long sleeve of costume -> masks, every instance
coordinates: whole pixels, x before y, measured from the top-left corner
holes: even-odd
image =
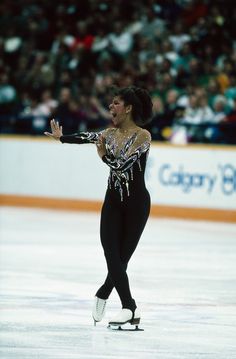
[[[81,133],[77,133],[70,135],[64,135],[60,137],[60,141],[63,143],[79,144],[96,143],[99,137],[102,133],[103,132],[79,132]]]

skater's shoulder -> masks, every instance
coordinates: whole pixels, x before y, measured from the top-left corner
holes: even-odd
[[[105,129],[104,128],[103,132],[102,132],[104,137],[108,136],[114,133],[115,133],[116,129],[112,127],[109,127]]]
[[[151,142],[151,135],[149,131],[143,128],[140,128],[137,133],[137,138],[140,140]]]

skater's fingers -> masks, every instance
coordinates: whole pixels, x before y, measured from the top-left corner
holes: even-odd
[[[100,137],[99,137],[96,143],[98,145],[102,144],[101,143],[101,141]]]
[[[51,121],[52,130],[53,129],[55,132],[57,129],[57,125],[54,119]]]
[[[46,132],[44,132],[45,135],[52,138],[54,137],[52,133]]]
[[[54,130],[55,132],[55,121],[53,120],[50,121],[50,125],[53,133]]]
[[[100,137],[101,142],[104,143],[105,142],[105,138],[102,134]]]

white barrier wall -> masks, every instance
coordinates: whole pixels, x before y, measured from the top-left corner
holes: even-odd
[[[0,186],[0,190],[2,194],[7,194],[61,198],[99,200],[103,199],[109,171],[105,164],[101,161],[97,154],[95,146],[90,144],[77,145],[73,144],[61,144],[61,142],[45,138],[41,140],[13,139],[1,139],[0,144],[0,169],[1,173]]]
[[[94,145],[86,145],[64,144],[48,139],[4,138],[0,139],[0,169],[1,173],[0,194],[18,195],[73,199],[103,200],[109,171],[107,167],[98,156]],[[146,176],[147,186],[150,192],[153,204],[161,205],[236,210],[236,153],[235,148],[219,148],[196,146],[181,147],[153,144],[149,156]]]

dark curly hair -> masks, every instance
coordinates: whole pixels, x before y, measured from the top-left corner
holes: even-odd
[[[152,108],[153,106],[150,95],[146,89],[138,88],[140,87],[130,86],[132,87],[118,88],[114,89],[114,96],[118,96],[123,100],[125,105],[132,105],[132,115],[134,122],[138,125],[143,126],[150,122],[152,119]]]

